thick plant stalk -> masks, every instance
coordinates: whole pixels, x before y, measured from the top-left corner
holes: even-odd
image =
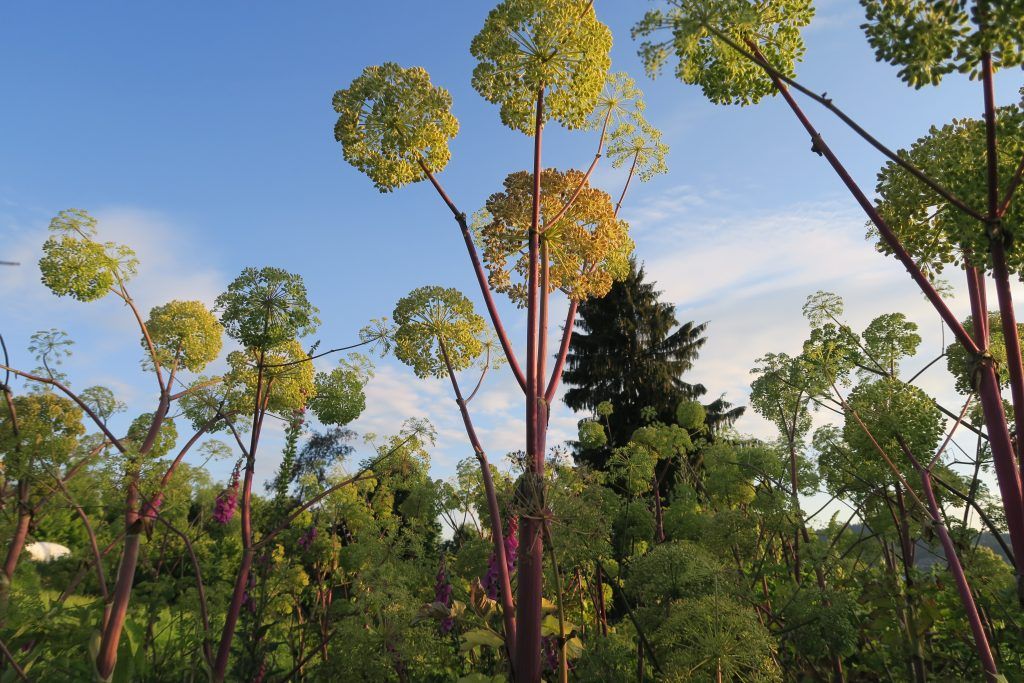
[[[460,228],[491,322],[510,367],[520,387],[526,392],[526,381],[494,301],[493,295],[490,289],[488,279],[480,260],[465,214],[460,211],[445,191],[435,176],[421,160],[419,165],[441,198],[452,212]]]
[[[949,532],[942,518],[934,490],[930,471],[922,468],[919,472],[932,522],[938,535],[946,557],[950,573],[953,575],[962,604],[967,614],[978,655],[985,673],[986,680],[990,683],[996,683],[999,679],[997,668],[984,626],[975,600]]]
[[[243,488],[241,493],[240,510],[243,553],[232,595],[219,643],[211,677],[214,683],[222,683],[225,679],[232,641],[240,614],[254,555],[251,516],[251,489],[254,476],[255,457],[266,407],[269,397],[263,395],[270,390],[264,383],[265,369],[264,363],[265,353],[261,351],[259,358],[250,444],[246,457],[246,464]]]
[[[3,568],[4,579],[9,586],[27,539],[32,517],[29,501],[30,487],[27,480],[21,479],[17,486],[18,498],[17,502],[18,516],[16,526],[9,545]]]
[[[1018,496],[1014,509],[1020,514],[1024,508],[1024,492],[1021,487],[1021,473],[1007,425],[998,376],[993,360],[989,356],[980,362],[976,377],[994,462],[1010,535],[1010,543],[1015,557],[1019,557],[1024,546],[1014,534],[1015,525],[1011,520],[1012,513],[1006,498],[1008,489],[1011,496],[1015,491]],[[976,325],[979,345],[987,349],[989,342],[987,307],[985,303],[985,283],[977,268],[967,266],[968,290],[973,320],[985,322]],[[1024,607],[1024,573],[1018,565],[1017,570],[1018,602]],[[996,458],[997,441],[1008,457]]]
[[[490,519],[492,540],[500,581],[500,599],[502,605],[506,647],[510,662],[515,663],[516,623],[503,531],[503,527],[497,497],[487,458],[468,411],[467,403],[463,396],[443,340],[439,339],[439,344],[468,437],[480,464]]]
[[[527,285],[526,425],[527,471],[524,475],[525,488],[531,498],[540,491],[543,482],[544,458],[542,435],[544,430],[540,407],[537,371],[538,302],[541,157],[544,108],[544,87],[538,90],[534,137],[534,160],[533,217],[528,237],[529,261]],[[541,635],[543,576],[543,546],[539,519],[533,507],[541,501],[531,500],[523,501],[530,508],[520,524],[520,544],[517,592],[517,634],[515,670],[517,681],[531,683],[541,679]]]
[[[139,558],[143,518],[140,514],[140,497],[138,489],[138,475],[134,475],[127,494],[125,521],[125,545],[114,588],[112,598],[104,618],[101,640],[96,662],[97,674],[105,681],[113,674],[120,637],[131,599],[132,587]],[[142,507],[148,507],[147,515],[155,512],[163,491],[178,465],[193,445],[223,416],[219,415],[195,434],[181,450],[164,475],[157,494],[142,503]],[[170,397],[165,392],[139,452],[140,459],[152,449],[170,407]]]
[[[139,518],[135,505],[137,498],[133,493],[129,493],[129,507],[125,515],[126,536],[112,598],[112,602],[103,627],[100,646],[96,661],[96,669],[99,678],[104,681],[110,680],[116,665],[117,648],[126,617],[141,545]]]
[[[221,639],[214,664],[212,680],[218,683],[224,682],[227,665],[230,655],[231,644],[241,609],[253,560],[253,551],[251,547],[245,547],[243,552],[224,625]]]
[[[131,477],[126,498],[125,521],[125,543],[112,595],[109,613],[105,620],[95,664],[98,677],[105,681],[112,677],[116,665],[117,651],[131,598],[134,579],[140,553],[142,522],[139,512],[138,471]],[[166,390],[162,395],[148,432],[137,454],[140,460],[147,455],[154,445],[169,408],[169,399]]]
[[[985,111],[988,206],[987,227],[989,232],[990,248],[993,264],[993,278],[995,282],[1005,343],[1016,433],[1019,440],[1024,434],[1024,368],[1021,357],[1021,347],[1013,304],[1000,219],[996,118],[992,58],[988,51],[982,54],[982,70]]]
[[[982,349],[968,334],[937,291],[914,261],[890,227],[815,129],[781,80],[776,77],[761,56],[759,62],[771,78],[777,89],[812,139],[814,150],[825,157],[897,257],[905,267],[957,339],[972,356],[979,357]],[[980,396],[986,420],[1000,492],[1015,555],[1019,557],[1024,553],[1024,506],[1021,493],[1020,476],[1004,415],[996,372],[991,363],[982,363],[978,372]],[[979,320],[985,314],[984,310],[973,318]]]

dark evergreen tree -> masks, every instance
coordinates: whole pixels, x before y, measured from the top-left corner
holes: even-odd
[[[625,445],[635,430],[653,419],[668,423],[674,422],[676,407],[683,401],[698,400],[708,393],[704,385],[685,382],[683,377],[692,367],[706,341],[706,323],[678,323],[673,305],[660,300],[654,283],[645,281],[644,268],[633,260],[628,278],[614,284],[606,297],[581,302],[563,378],[569,388],[564,397],[565,404],[577,411],[593,411],[602,401],[610,401],[614,409],[608,420],[610,435],[608,446],[600,449],[577,449],[577,459],[602,470],[612,448]],[[714,430],[733,423],[744,411],[720,398],[706,405],[709,426]]]

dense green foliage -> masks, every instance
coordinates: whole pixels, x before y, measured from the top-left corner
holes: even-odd
[[[809,326],[801,345],[761,355],[752,371],[749,405],[775,432],[766,440],[735,430],[742,410],[685,380],[706,341],[707,324],[680,323],[634,259],[629,227],[618,215],[631,179],[646,180],[667,171],[661,134],[646,119],[642,94],[628,74],[610,72],[611,35],[588,0],[502,0],[472,42],[473,86],[511,129],[536,137],[535,170],[511,172],[470,224],[436,177],[450,161],[449,143],[458,131],[450,95],[418,67],[370,66],[333,97],[343,157],[384,193],[428,178],[458,223],[484,296],[490,321],[458,290],[437,285],[417,287],[359,333],[360,343],[325,351],[311,338],[321,322],[300,275],[277,267],[245,268],[208,309],[200,302],[171,299],[142,315],[128,291],[139,264],[128,246],[98,241],[99,223],[83,210],[65,210],[52,220],[39,263],[42,282],[54,295],[90,304],[113,293],[138,329],[127,340],[156,389],[148,406],[99,385],[78,390],[65,365],[73,342],[57,328],[31,336],[32,372],[5,363],[0,406],[0,535],[6,545],[0,581],[0,681],[368,681],[490,683],[506,681],[901,681],[1024,681],[1024,586],[1006,538],[1013,498],[989,489],[1006,386],[1022,389],[1008,309],[986,312],[981,294],[963,326],[978,346],[958,340],[935,359],[919,358],[924,339],[916,324],[900,312],[881,313],[858,331],[847,322],[839,295],[817,291],[803,307]],[[949,265],[992,272],[999,284],[1020,271],[1020,200],[984,221],[957,206],[1003,200],[989,178],[1024,173],[1021,108],[1011,106],[937,128],[889,161],[878,175],[878,247],[920,265],[926,283]],[[715,103],[751,104],[777,91],[805,52],[800,32],[814,16],[809,0],[667,0],[637,23],[641,57],[652,76],[675,57],[677,78],[700,86]],[[947,76],[1021,64],[1024,17],[1020,2],[864,1],[868,43],[915,88]],[[375,371],[366,356],[324,357],[365,345],[394,356],[420,378],[449,382],[465,432],[465,457],[445,481],[431,476],[439,435],[428,420],[408,415],[393,434],[355,433]],[[469,409],[489,372],[507,361],[526,395],[526,449],[488,456]],[[541,168],[541,133],[550,121],[597,136],[597,151],[588,171]],[[519,365],[490,293],[527,309],[527,354]],[[578,441],[545,443],[565,361],[566,405],[579,412]],[[942,358],[964,406],[943,406],[919,379]],[[618,201],[590,184],[601,156],[630,171]],[[564,293],[570,313],[558,351],[547,347],[548,295]],[[260,486],[257,462],[277,468]]]
[[[705,340],[706,324],[677,323],[674,306],[660,300],[654,283],[645,280],[643,266],[631,261],[627,278],[613,284],[605,296],[583,302],[580,306],[564,377],[568,388],[564,401],[576,411],[593,411],[597,420],[608,425],[611,439],[593,441],[589,447],[580,433],[582,449],[577,454],[581,461],[600,469],[609,456],[605,443],[614,447],[626,445],[634,431],[651,420],[644,413],[652,411],[658,421],[672,422],[681,403],[702,397],[708,392],[703,385],[687,383],[682,377],[690,371]],[[728,425],[743,413],[720,399],[708,405],[709,423],[712,428]]]

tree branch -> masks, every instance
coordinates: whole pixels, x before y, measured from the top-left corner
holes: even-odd
[[[460,212],[444,190],[437,179],[421,159],[419,163],[422,169],[442,199],[451,211],[460,227],[492,324],[513,373],[521,388],[526,391],[526,380],[516,358],[515,353],[503,324],[492,294],[487,277],[482,266],[464,213]]]
[[[87,404],[76,394],[60,381],[50,378],[46,378],[26,372],[4,365],[0,365],[0,369],[7,370],[14,374],[29,380],[51,385],[66,395],[72,400],[88,415],[104,434],[107,438],[122,454],[127,452],[121,441],[111,433],[105,424]]]

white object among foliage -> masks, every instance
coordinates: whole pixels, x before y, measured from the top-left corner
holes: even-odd
[[[38,562],[46,562],[70,555],[70,549],[60,544],[48,542],[34,542],[26,545],[25,549],[30,556],[31,560]]]

